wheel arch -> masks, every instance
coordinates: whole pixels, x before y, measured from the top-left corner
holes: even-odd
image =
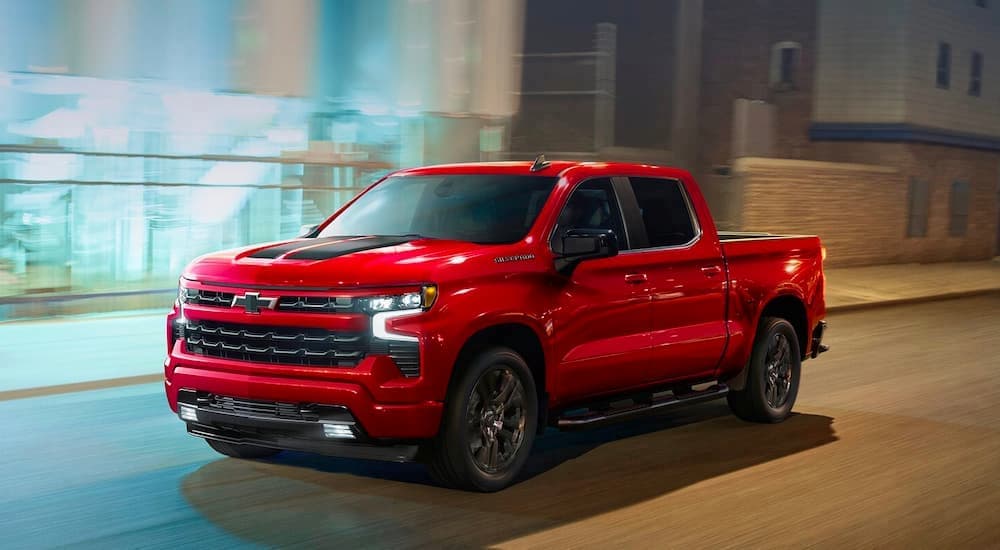
[[[807,310],[804,302],[799,296],[789,293],[776,295],[763,307],[755,325],[755,329],[759,328],[764,318],[775,317],[787,320],[794,327],[799,345],[799,350],[802,360],[806,357],[810,332],[809,327]]]
[[[498,320],[493,324],[481,327],[466,338],[456,357],[449,382],[449,391],[463,370],[463,366],[477,354],[492,347],[508,347],[523,357],[531,372],[535,383],[537,396],[539,403],[539,432],[547,425],[546,354],[542,339],[535,328],[520,320]]]
[[[753,328],[754,339],[750,343],[745,365],[737,374],[726,381],[731,390],[741,390],[745,387],[747,374],[750,366],[750,353],[758,331],[764,319],[771,317],[784,319],[790,323],[796,332],[796,339],[799,345],[801,358],[805,360],[810,335],[807,310],[804,302],[800,296],[790,292],[786,292],[771,297],[761,309]]]

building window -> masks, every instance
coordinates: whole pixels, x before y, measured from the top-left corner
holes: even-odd
[[[974,51],[971,57],[971,64],[969,89],[968,94],[974,96],[979,97],[981,94],[981,89],[983,57],[981,53],[982,52]]]
[[[949,235],[953,237],[958,237],[965,236],[967,231],[968,221],[970,192],[968,182],[957,181],[952,184],[949,206],[950,210]]]
[[[907,237],[926,237],[928,224],[929,210],[929,186],[928,181],[914,178],[910,180],[908,195],[908,214]]]
[[[794,42],[780,42],[773,45],[771,50],[770,83],[772,89],[781,90],[796,89],[801,53],[801,44]]]
[[[950,85],[950,44],[943,42],[939,44],[937,59],[936,83],[938,88],[944,89],[948,89]]]

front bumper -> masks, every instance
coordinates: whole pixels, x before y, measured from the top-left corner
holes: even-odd
[[[308,404],[280,404],[273,402],[226,398],[218,399],[213,394],[187,389],[178,391],[178,403],[181,419],[185,421],[190,434],[202,438],[238,444],[249,444],[273,448],[302,451],[342,457],[401,462],[413,461],[416,457],[419,446],[414,442],[381,441],[371,438],[357,422],[349,410],[343,407]]]
[[[181,359],[172,355],[165,366],[165,387],[169,405],[174,412],[178,412],[181,395],[186,390],[205,392],[217,395],[295,404],[320,404],[343,407],[348,410],[364,433],[373,440],[411,440],[428,439],[435,436],[439,428],[443,404],[436,401],[424,401],[413,403],[389,403],[377,401],[366,387],[363,380],[347,381],[287,377],[288,373],[277,370],[272,374],[249,374],[231,371],[220,360],[199,362],[193,358]]]

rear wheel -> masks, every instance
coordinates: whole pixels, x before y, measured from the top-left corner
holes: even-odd
[[[211,448],[224,455],[236,458],[249,459],[254,459],[267,458],[282,452],[278,449],[244,444],[235,444],[215,440],[207,439],[206,441]]]
[[[429,471],[436,481],[446,486],[468,490],[487,492],[497,491],[511,484],[526,462],[534,439],[538,416],[538,402],[533,376],[525,361],[519,354],[508,348],[493,348],[479,354],[468,363],[449,391],[440,433],[430,446]]]
[[[794,327],[785,319],[770,317],[762,319],[753,347],[744,388],[727,394],[727,399],[731,409],[741,419],[754,422],[777,423],[788,417],[796,399],[800,379],[801,359],[800,347]]]

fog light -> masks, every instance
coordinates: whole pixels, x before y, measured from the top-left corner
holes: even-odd
[[[198,422],[197,409],[191,406],[185,405],[180,405],[179,410],[179,414],[182,420],[194,422]]]
[[[323,423],[324,436],[328,438],[349,439],[356,439],[351,424],[337,423]]]

